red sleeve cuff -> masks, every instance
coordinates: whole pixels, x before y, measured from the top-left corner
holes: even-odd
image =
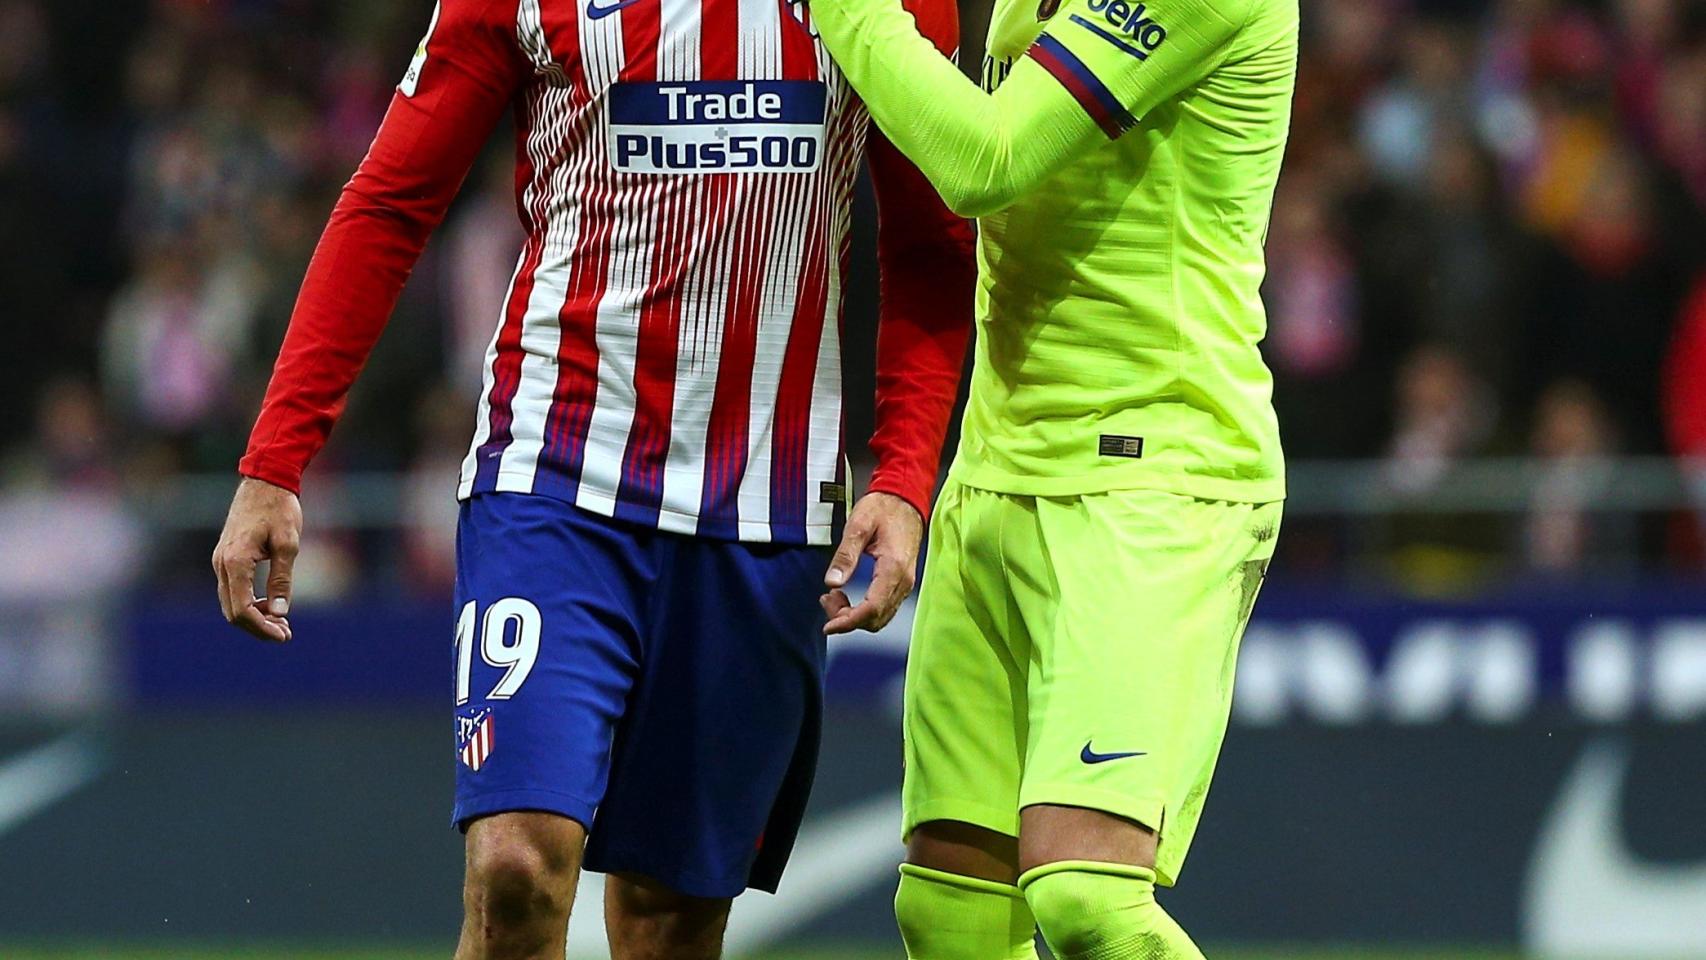
[[[302,468],[288,462],[261,454],[250,453],[242,458],[238,466],[238,473],[242,476],[259,480],[287,490],[294,494],[300,495]]]
[[[934,484],[934,477],[922,483],[915,481],[909,482],[893,475],[901,471],[890,471],[879,467],[873,474],[867,493],[883,493],[898,497],[916,509],[922,519],[927,521],[930,517]]]

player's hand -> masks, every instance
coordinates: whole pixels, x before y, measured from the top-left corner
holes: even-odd
[[[288,618],[292,569],[298,550],[304,517],[296,494],[258,479],[244,478],[236,490],[212,563],[218,582],[220,603],[226,620],[263,640],[282,643],[291,639],[292,633]],[[270,560],[264,599],[255,597],[253,586],[257,563]]]
[[[840,634],[860,629],[876,632],[888,624],[915,585],[918,555],[923,532],[923,520],[917,509],[893,494],[873,492],[861,497],[848,517],[842,539],[823,581],[830,590],[819,599],[829,619],[824,628],[826,634]],[[870,554],[875,560],[874,574],[862,601],[854,606],[843,589],[848,584],[861,554]]]

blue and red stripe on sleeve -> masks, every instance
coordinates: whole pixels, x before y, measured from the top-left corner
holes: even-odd
[[[1068,90],[1110,139],[1116,139],[1136,124],[1136,120],[1087,65],[1058,40],[1045,33],[1027,50],[1027,55],[1037,62]]]

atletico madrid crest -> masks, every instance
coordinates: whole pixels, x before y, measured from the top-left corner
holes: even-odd
[[[494,749],[494,720],[490,708],[486,707],[470,717],[457,717],[457,742],[460,761],[472,771],[479,771]]]

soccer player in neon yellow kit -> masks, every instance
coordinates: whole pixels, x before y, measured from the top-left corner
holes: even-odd
[[[1285,485],[1269,375],[1257,348],[1267,326],[1259,294],[1269,213],[1288,129],[1297,55],[1297,0],[1041,0],[997,0],[982,91],[918,34],[897,0],[811,0],[813,24],[882,129],[959,213],[980,216],[978,345],[960,449],[936,513],[907,677],[905,823],[909,851],[895,907],[909,956],[921,960],[1033,958],[1036,927],[1062,960],[1200,958],[1200,951],[1154,900],[1154,885],[1175,882],[1194,832],[1226,727],[1237,646],[1273,550]]]

